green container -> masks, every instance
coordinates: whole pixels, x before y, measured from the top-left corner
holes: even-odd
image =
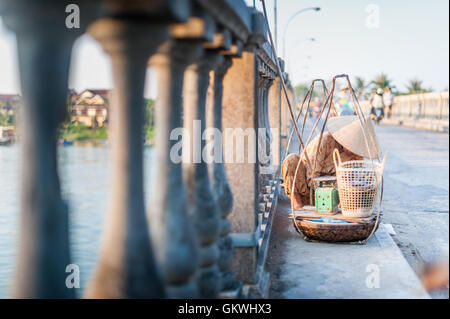
[[[339,199],[338,190],[334,187],[318,187],[315,192],[315,209],[317,213],[328,214],[336,214],[338,211]]]

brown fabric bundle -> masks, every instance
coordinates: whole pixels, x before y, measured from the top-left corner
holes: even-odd
[[[339,151],[342,161],[362,160],[363,158],[347,150],[338,143],[329,132],[325,132],[316,158],[316,152],[319,142],[320,136],[317,136],[308,146],[306,151],[313,167],[308,168],[306,160],[304,156],[303,157],[298,170],[295,186],[295,193],[300,195],[303,205],[313,205],[310,199],[310,193],[313,189],[312,178],[320,176],[327,176],[336,175],[335,166],[333,160],[333,152],[335,148]],[[288,197],[291,197],[293,181],[300,156],[301,155],[290,153],[283,162],[281,167],[285,191]]]

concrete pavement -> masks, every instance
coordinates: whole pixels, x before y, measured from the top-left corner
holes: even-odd
[[[335,244],[311,243],[303,240],[294,228],[289,217],[290,210],[289,201],[285,195],[281,197],[274,223],[267,269],[272,275],[271,297],[276,298],[426,298],[430,296],[424,291],[418,278],[423,262],[431,262],[448,258],[448,204],[448,134],[421,131],[398,127],[378,126],[377,133],[383,149],[390,151],[385,171],[385,192],[383,224],[392,224],[395,234],[390,236],[383,225],[366,246]],[[448,290],[431,293],[434,298],[448,297]],[[371,281],[378,274],[379,289]],[[291,147],[297,147],[295,141]]]
[[[282,194],[275,219],[272,231],[267,269],[272,275],[271,298],[314,299],[318,298],[337,299],[349,299],[362,298],[366,299],[423,298],[429,298],[415,274],[387,232],[381,227],[366,245],[335,244],[306,242],[296,231],[289,216],[290,210],[290,202],[286,196]]]
[[[385,126],[377,126],[377,134],[383,149],[389,151],[389,157],[385,168],[384,217],[384,222],[392,224],[396,234],[392,236],[401,249],[404,255],[415,271],[419,274],[422,270],[424,263],[430,263],[448,259],[449,253],[449,134],[418,130],[403,127]],[[435,298],[449,298],[448,290],[430,293]]]

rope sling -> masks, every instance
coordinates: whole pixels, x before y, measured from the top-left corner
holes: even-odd
[[[306,116],[305,116],[301,135],[297,125],[297,121],[302,113],[303,106],[307,98],[306,95],[303,101],[302,106],[297,116],[295,118],[290,99],[281,69],[278,58],[275,57],[277,72],[280,79],[289,110],[290,117],[293,123],[293,127],[289,141],[290,144],[294,130],[300,143],[300,157],[295,172],[291,194],[291,216],[293,216],[295,227],[300,234],[301,232],[295,222],[296,218],[293,201],[295,189],[295,183],[299,167],[303,157],[305,157],[307,168],[316,167],[316,160],[313,167],[310,161],[309,157],[307,153],[306,147],[311,141],[313,133],[318,125],[320,119],[328,105],[327,113],[321,131],[315,157],[317,160],[317,155],[323,136],[324,131],[332,108],[334,108],[333,98],[336,85],[336,80],[342,78],[346,79],[355,111],[360,123],[363,134],[366,147],[372,164],[372,168],[375,170],[374,156],[370,147],[367,135],[369,135],[372,145],[377,145],[371,134],[366,134],[367,125],[367,120],[363,112],[349,78],[348,74],[341,74],[333,77],[331,90],[327,96],[326,100],[319,116],[314,125],[313,129],[309,135],[305,145],[302,138],[306,121]],[[381,217],[381,207],[383,199],[384,181],[383,175],[380,182],[376,173],[375,174],[376,184],[381,186],[380,192],[378,192],[378,200],[377,211],[375,223],[370,234],[366,239],[354,242],[348,242],[345,244],[359,244],[363,245],[367,243],[376,231],[379,225]],[[268,29],[268,33],[271,47],[274,56],[278,57],[269,24],[265,0],[261,0],[264,15]],[[310,102],[315,81],[320,81],[323,83],[324,91],[327,91],[324,81],[319,79],[313,81],[309,90],[308,110],[310,106]],[[381,165],[380,155],[376,153],[376,159]],[[289,149],[287,144],[285,152],[286,155]]]

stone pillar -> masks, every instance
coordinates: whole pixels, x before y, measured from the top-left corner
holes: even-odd
[[[115,92],[113,96],[111,109],[112,157],[112,190],[109,214],[104,236],[104,243],[97,268],[86,291],[86,298],[159,298],[165,296],[163,285],[156,267],[150,241],[144,204],[143,179],[143,140],[142,135],[144,102],[143,95],[146,71],[148,58],[167,37],[166,27],[154,24],[138,23],[131,19],[105,19],[96,21],[90,28],[90,32],[100,43],[111,58],[112,62]]]
[[[258,182],[259,168],[257,156],[258,99],[257,82],[258,72],[255,47],[251,46],[244,51],[241,58],[233,58],[233,64],[224,77],[223,86],[223,115],[222,124],[225,129],[224,139],[225,152],[225,166],[234,199],[233,210],[229,217],[232,224],[232,233],[233,243],[240,247],[235,247],[235,255],[233,260],[232,269],[238,279],[248,284],[254,284],[257,259],[257,245],[254,234],[257,227]],[[243,148],[238,147],[242,143]]]
[[[270,125],[273,139],[271,145],[273,159],[272,165],[278,169],[279,171],[281,163],[281,142],[280,138],[281,130],[280,132],[281,124],[281,98],[282,92],[281,85],[281,81],[278,76],[274,81],[273,85],[270,87],[269,92],[268,100],[269,116]]]
[[[209,172],[222,220],[220,229],[218,242],[220,255],[219,254],[218,264],[221,274],[222,290],[230,290],[235,288],[237,284],[233,273],[230,269],[232,264],[233,256],[233,244],[229,234],[231,231],[231,224],[227,217],[231,212],[233,205],[233,195],[229,184],[224,165],[223,150],[222,107],[223,89],[223,80],[226,73],[232,64],[232,57],[226,57],[224,61],[211,73],[210,87],[210,97],[207,107],[207,127],[215,129],[222,133],[214,142],[214,162],[209,164]]]
[[[281,134],[286,137],[289,133],[289,122],[290,118],[289,113],[289,108],[285,93],[283,92],[282,91],[281,98]]]
[[[271,151],[272,136],[269,118],[269,99],[268,97],[270,88],[273,83],[273,81],[268,74],[263,74],[265,75],[260,75],[261,79],[261,86],[260,90],[262,95],[260,107],[261,111],[260,117],[263,119],[259,127],[265,129],[265,149],[260,151],[263,153],[258,155],[262,156],[260,157],[264,156],[264,161],[263,166],[269,168],[272,164],[272,149]]]
[[[207,163],[202,156],[202,152],[206,144],[202,136],[206,126],[206,95],[209,83],[209,73],[217,64],[222,62],[223,57],[213,53],[206,53],[195,63],[188,67],[185,73],[184,98],[184,122],[188,135],[183,146],[183,152],[189,150],[190,156],[186,157],[187,161],[184,166],[184,176],[189,197],[188,198],[191,214],[196,230],[200,246],[200,268],[196,275],[200,298],[212,298],[217,297],[221,287],[219,269],[217,263],[219,256],[219,249],[216,241],[220,232],[221,219],[219,209],[211,186]]]
[[[61,196],[60,182],[57,167],[57,131],[67,112],[66,105],[69,70],[72,46],[77,36],[81,34],[82,28],[74,30],[66,28],[64,22],[65,16],[64,5],[49,1],[33,1],[16,0],[0,2],[0,11],[5,25],[16,33],[17,47],[22,96],[24,105],[22,121],[22,161],[20,222],[18,256],[12,292],[13,298],[75,298],[74,290],[66,287],[66,267],[71,263],[68,228],[68,208]],[[89,16],[91,7],[83,7],[86,11],[84,18]],[[85,26],[83,18],[81,26]]]
[[[188,216],[188,206],[185,186],[183,179],[181,159],[172,158],[176,154],[170,153],[181,143],[171,138],[171,133],[182,127],[182,94],[184,73],[187,66],[202,53],[202,49],[196,44],[174,40],[160,48],[159,53],[152,57],[151,64],[156,70],[158,77],[158,97],[156,103],[156,138],[157,164],[156,191],[149,212],[151,223],[151,232],[158,261],[168,286],[168,296],[176,298],[192,298],[198,296],[198,290],[193,278],[199,264],[199,256],[197,239],[190,216]]]
[[[281,133],[283,137],[282,142],[282,148],[285,149],[287,142],[287,138],[293,126],[290,113],[289,108],[288,102],[285,94],[282,89],[281,96]],[[286,80],[287,89],[289,100],[291,104],[295,117],[296,111],[295,96],[292,88],[290,85],[288,80]]]

